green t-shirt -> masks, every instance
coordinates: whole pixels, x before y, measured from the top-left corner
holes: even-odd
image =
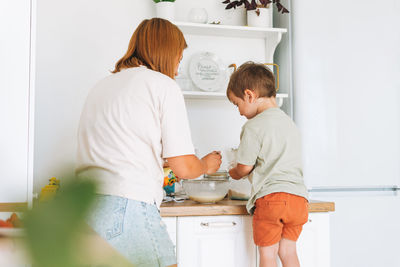
[[[237,162],[246,165],[254,165],[254,169],[249,175],[249,179],[252,184],[252,189],[250,198],[247,204],[247,210],[252,214],[257,199],[269,194],[277,192],[284,192],[300,196],[308,199],[307,189],[304,183],[302,167],[301,152],[301,139],[299,131],[294,123],[283,111],[278,108],[269,108],[246,122],[243,126],[240,139],[241,139],[237,154]]]

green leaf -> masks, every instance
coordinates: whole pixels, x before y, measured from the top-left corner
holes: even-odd
[[[27,244],[30,251],[34,266],[43,267],[73,267],[78,265],[74,260],[75,248],[85,226],[85,218],[89,211],[90,207],[95,195],[95,184],[89,181],[79,182],[74,179],[70,179],[74,182],[66,185],[61,185],[62,190],[57,195],[55,199],[48,202],[41,203],[36,207],[27,213],[24,219],[27,235]]]

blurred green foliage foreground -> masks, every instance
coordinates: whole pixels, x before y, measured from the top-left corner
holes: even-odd
[[[103,239],[96,234],[86,225],[85,220],[90,211],[91,205],[95,198],[95,193],[96,185],[90,181],[77,181],[75,178],[68,181],[74,181],[61,186],[60,190],[54,199],[45,202],[41,202],[31,210],[27,212],[24,221],[26,229],[26,240],[29,253],[34,267],[85,267],[132,266],[109,246]]]

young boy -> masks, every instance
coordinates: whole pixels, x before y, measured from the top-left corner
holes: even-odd
[[[241,66],[231,76],[227,91],[227,95],[230,101],[238,107],[240,114],[248,119],[242,129],[240,144],[237,153],[237,165],[228,172],[233,179],[240,179],[248,174],[252,187],[251,196],[247,204],[247,208],[250,214],[254,214],[253,219],[253,236],[255,244],[259,246],[260,260],[260,267],[275,266],[278,255],[284,267],[296,267],[300,266],[296,251],[296,242],[302,230],[302,226],[308,221],[308,195],[303,179],[301,159],[301,141],[299,132],[294,123],[276,104],[276,93],[274,75],[265,65],[248,62]]]

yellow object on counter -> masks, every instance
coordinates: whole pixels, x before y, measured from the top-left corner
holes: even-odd
[[[54,198],[54,197],[59,189],[60,185],[60,180],[59,180],[54,177],[53,176],[50,180],[49,178],[49,184],[45,186],[41,189],[41,193],[40,196],[39,201],[46,201],[51,199]]]
[[[167,167],[168,168],[164,168],[164,179],[163,188],[168,196],[168,194],[174,193],[175,189],[175,183],[177,180],[177,178],[171,169]]]

